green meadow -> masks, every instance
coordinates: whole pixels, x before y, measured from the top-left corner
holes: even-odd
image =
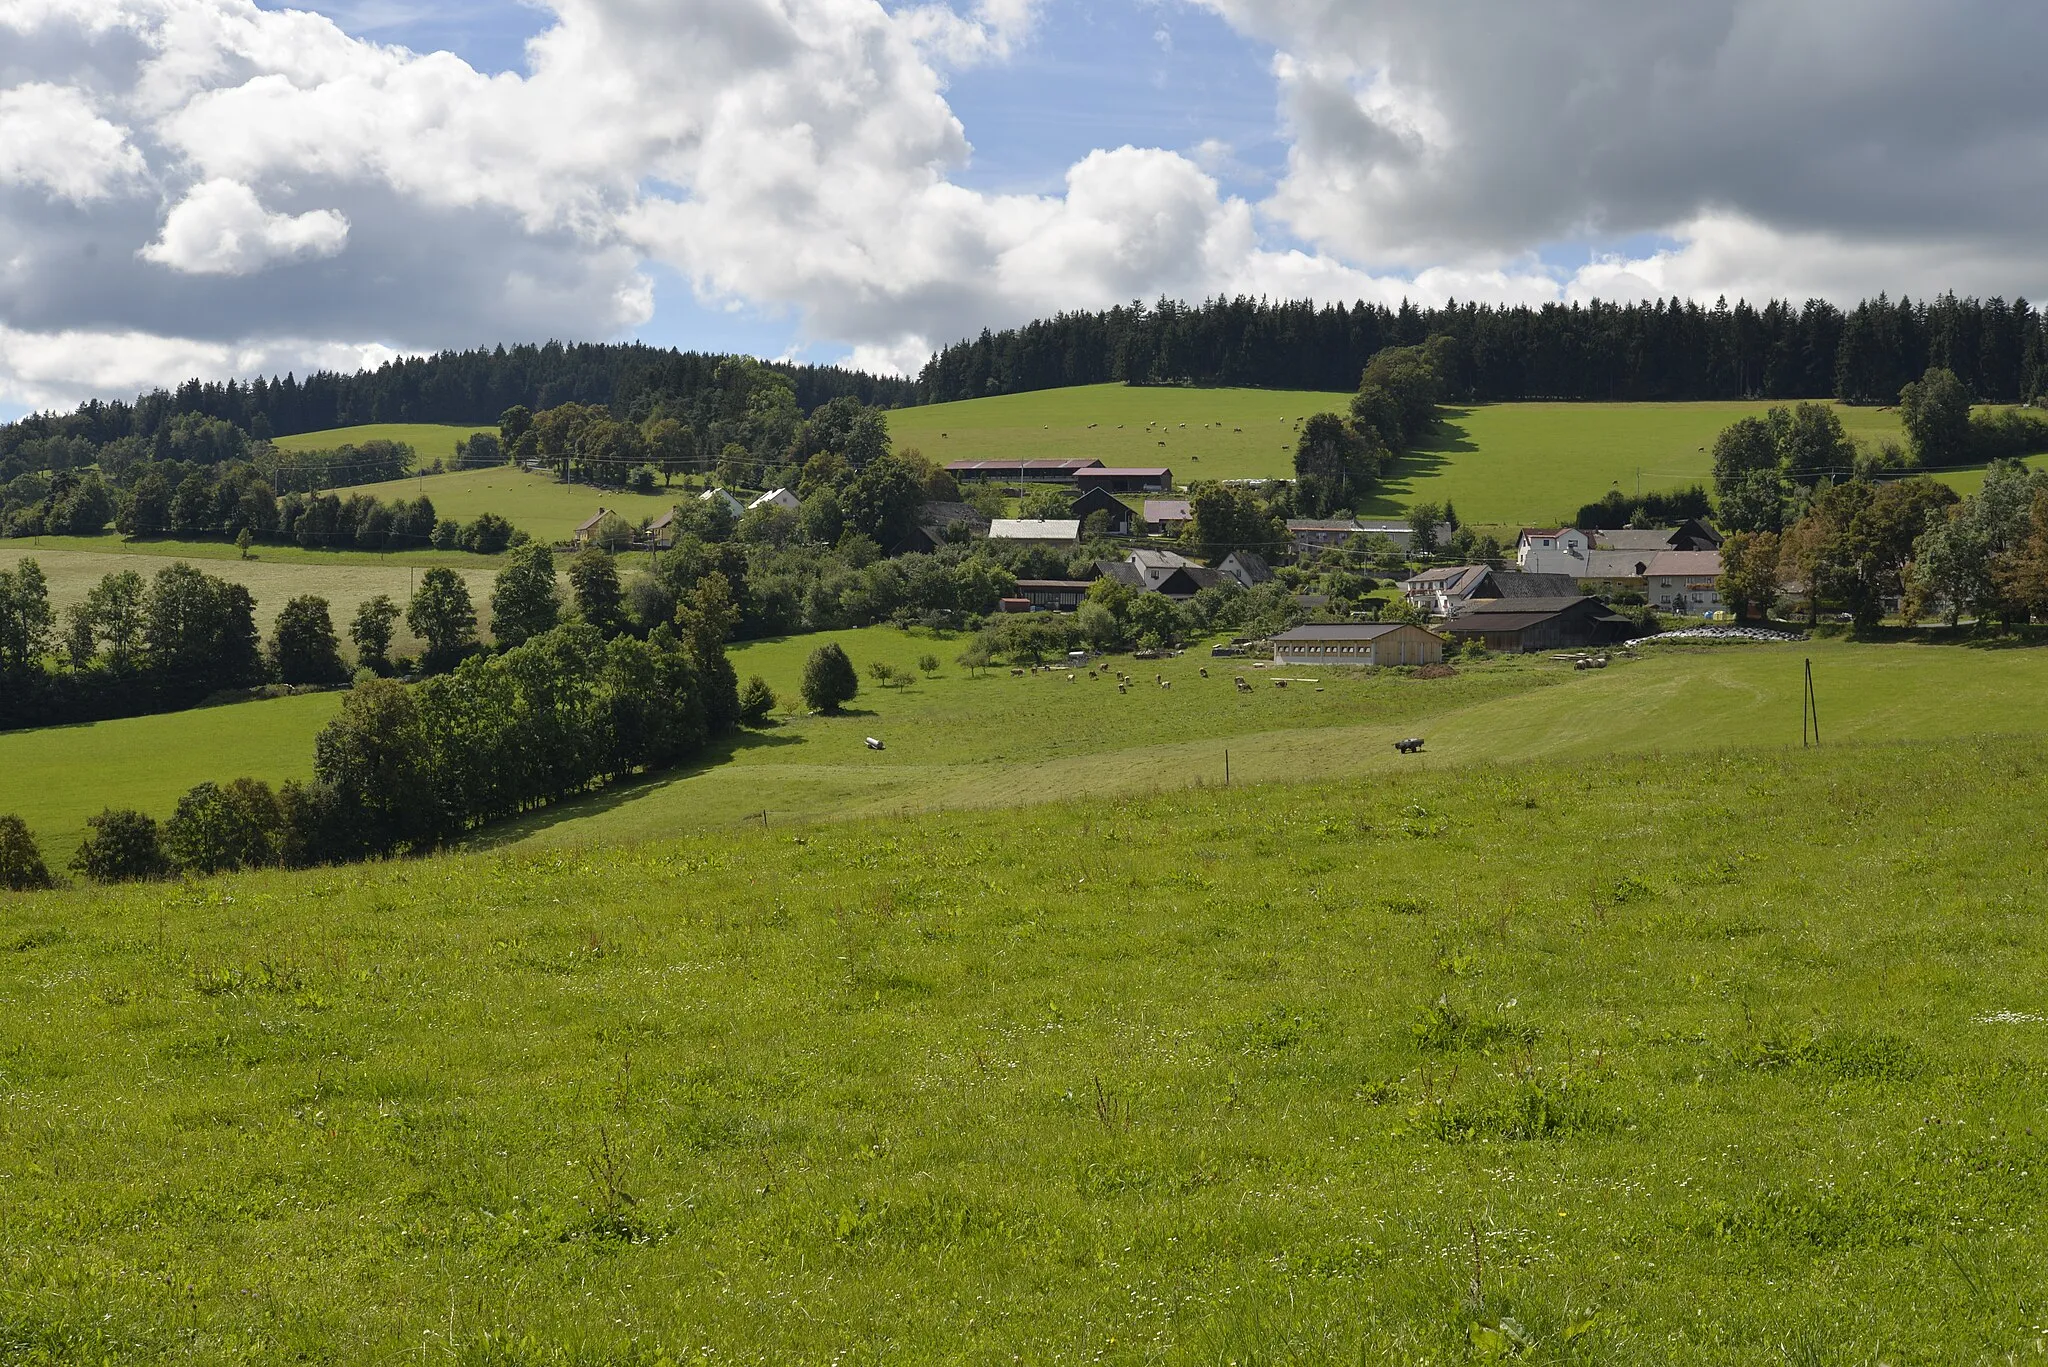
[[[284,451],[332,450],[346,444],[358,445],[371,440],[391,441],[412,446],[423,464],[438,459],[452,459],[458,442],[480,432],[497,433],[496,424],[462,425],[386,423],[361,425],[299,434],[274,439],[273,445]]]
[[[86,819],[109,807],[134,807],[165,819],[174,809],[178,798],[201,781],[253,777],[275,784],[313,774],[313,737],[339,709],[341,693],[326,692],[200,708],[171,714],[0,733],[0,809],[25,817],[54,871],[66,865],[86,833]],[[4,922],[6,904],[0,900],[0,922]]]
[[[1602,671],[1580,672],[1546,657],[1499,658],[1461,667],[1454,678],[1423,680],[1396,672],[1256,668],[1194,654],[1167,661],[1110,661],[1136,681],[1122,694],[1112,678],[1058,670],[1015,677],[1004,667],[973,677],[953,662],[963,643],[885,627],[738,645],[731,652],[739,676],[762,675],[784,704],[773,726],[726,743],[709,764],[652,777],[482,833],[475,842],[585,848],[766,825],[769,829],[977,808],[1019,808],[1067,798],[1139,795],[1223,785],[1244,785],[1337,778],[1375,781],[1399,772],[1494,763],[1573,767],[1628,753],[1692,754],[1730,746],[1798,745],[1803,662],[1813,661],[1827,741],[1938,740],[1992,734],[2037,735],[2048,730],[2048,651],[1818,641],[1795,646],[1651,647]],[[0,810],[20,810],[59,864],[75,846],[78,821],[104,805],[137,805],[166,817],[179,793],[202,780],[303,773],[332,702],[274,713],[246,749],[222,752],[213,739],[237,707],[71,729],[0,736],[0,772],[21,776]],[[804,659],[826,639],[839,641],[862,672],[862,692],[841,717],[802,715],[798,686]],[[876,661],[911,673],[927,654],[940,661],[938,673],[906,687],[880,688],[865,672]],[[1391,742],[1416,734],[1429,741],[1422,757],[1397,756]],[[91,765],[70,763],[72,745],[97,745]]]
[[[1422,449],[1400,462],[1362,516],[1397,517],[1419,501],[1452,502],[1464,520],[1479,525],[1516,525],[1567,518],[1612,488],[1659,490],[1711,483],[1711,447],[1720,430],[1740,417],[1765,413],[1768,402],[1659,403],[1532,403],[1447,408],[1443,426]],[[1299,418],[1319,412],[1348,412],[1349,395],[1255,390],[1151,388],[1104,384],[893,411],[889,418],[895,439],[939,460],[1089,456],[1111,465],[1166,465],[1182,484],[1198,479],[1291,477]],[[1852,437],[1867,444],[1903,439],[1895,411],[1836,407]]]
[[[2038,802],[2048,746],[2038,736],[1413,768],[1359,778],[679,836],[598,850],[516,849],[355,868],[11,897],[0,903],[1,1358],[13,1363],[391,1361],[520,1364],[740,1362],[1470,1363],[1968,1363],[2030,1360],[2047,1350],[2038,1290],[2048,1278],[2048,1014],[2042,865],[2020,827]]]
[[[559,543],[569,541],[575,528],[602,508],[616,512],[633,524],[660,515],[683,499],[696,497],[698,491],[680,489],[647,495],[559,482],[552,474],[532,473],[507,465],[485,469],[450,472],[353,487],[339,492],[344,495],[367,494],[383,500],[430,498],[439,516],[467,523],[485,512],[497,514],[538,539]]]

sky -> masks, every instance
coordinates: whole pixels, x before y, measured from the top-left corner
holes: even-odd
[[[1242,293],[1324,300],[1540,302],[1658,297],[1836,299],[1943,291],[2041,298],[2048,286],[2038,224],[2048,201],[2048,102],[2037,97],[2048,7],[1998,0],[1055,0],[441,0],[0,0],[0,416],[203,378],[370,365],[397,354],[519,341],[628,339],[914,372],[937,345],[1064,309]]]

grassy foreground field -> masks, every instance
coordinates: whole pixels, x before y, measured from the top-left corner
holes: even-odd
[[[479,618],[479,631],[489,631],[491,588],[501,561],[459,552],[352,553],[306,552],[291,548],[259,548],[249,560],[240,559],[232,546],[178,546],[167,555],[165,543],[123,543],[113,538],[45,538],[43,547],[16,540],[0,542],[0,566],[11,567],[24,557],[36,559],[48,579],[52,604],[59,610],[79,601],[107,574],[135,571],[148,580],[163,566],[183,558],[212,576],[245,585],[256,600],[255,619],[266,639],[278,613],[292,597],[313,594],[325,597],[347,656],[346,628],[361,601],[386,593],[403,608],[424,566],[438,563],[457,571],[468,587]],[[415,654],[420,648],[400,618],[392,649]],[[201,549],[215,554],[192,554]]]
[[[696,838],[601,852],[517,851],[357,869],[6,899],[0,952],[1,1357],[10,1361],[897,1362],[1987,1362],[2041,1353],[2048,1153],[2042,873],[2013,820],[2037,804],[2048,748],[2033,740],[1491,768]]]
[[[400,442],[413,447],[422,463],[453,458],[456,443],[480,432],[497,433],[496,425],[390,424],[369,424],[307,433],[274,439],[273,445],[285,451],[331,450],[346,444],[358,445],[373,440]]]
[[[429,497],[440,516],[467,522],[486,512],[497,514],[537,538],[552,542],[568,542],[575,528],[603,507],[619,513],[630,523],[653,517],[697,493],[683,490],[645,495],[558,482],[552,475],[530,473],[509,465],[487,469],[454,472],[360,486],[342,492],[346,494],[364,493],[385,500]]]

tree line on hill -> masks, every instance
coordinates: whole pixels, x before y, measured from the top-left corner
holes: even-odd
[[[913,382],[835,367],[792,364],[660,349],[638,344],[565,345],[552,342],[402,358],[350,375],[322,371],[309,376],[218,382],[188,381],[173,390],[156,390],[132,402],[89,400],[70,414],[40,414],[0,428],[0,463],[22,443],[57,438],[83,440],[97,447],[130,437],[150,446],[180,420],[221,420],[258,440],[372,423],[476,424],[517,405],[537,410],[575,402],[642,416],[658,404],[728,409],[736,368],[769,370],[786,384],[803,414],[838,396],[892,408],[916,401]]]
[[[694,758],[742,721],[741,698],[722,644],[728,610],[709,588],[646,640],[605,636],[588,622],[563,623],[498,655],[469,657],[453,672],[414,686],[366,676],[345,696],[339,714],[316,737],[312,780],[275,789],[256,779],[201,783],[184,795],[165,823],[134,809],[110,809],[93,818],[70,867],[92,881],[115,882],[263,867],[302,867],[432,851],[487,823],[547,807],[640,773],[663,771]],[[0,887],[50,886],[48,869],[19,817],[0,817]],[[754,680],[756,721],[775,703]]]
[[[931,403],[1098,383],[1185,384],[1342,391],[1353,389],[1366,366],[1383,350],[1449,338],[1440,358],[1445,398],[1459,402],[1546,400],[1669,401],[1757,398],[1835,398],[1855,404],[1892,404],[1903,385],[1932,365],[1948,369],[1982,403],[2026,403],[2048,390],[2048,325],[2026,300],[1962,299],[1948,293],[1929,301],[1867,299],[1846,313],[1825,301],[1701,304],[1688,300],[1531,306],[1332,304],[1221,297],[1194,304],[1169,301],[1063,314],[944,346],[921,370],[918,399]]]

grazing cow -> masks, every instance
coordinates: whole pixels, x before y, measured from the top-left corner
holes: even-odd
[[[1010,671],[1012,678],[1021,678],[1025,676],[1026,672],[1023,668],[1014,668]]]
[[[879,739],[872,737],[865,738],[865,746],[872,751],[881,751],[885,749],[884,743]]]
[[[1399,752],[1405,755],[1411,755],[1421,752],[1426,742],[1421,738],[1409,738],[1394,742],[1394,748]]]
[[[1199,669],[1200,678],[1206,679],[1209,677],[1205,666]]]
[[[1171,689],[1171,682],[1161,679],[1159,685],[1163,689]]]

